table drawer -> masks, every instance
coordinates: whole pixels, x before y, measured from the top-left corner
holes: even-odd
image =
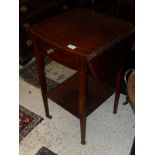
[[[77,69],[78,60],[78,56],[77,55],[72,53],[59,48],[49,44],[43,41],[39,41],[38,43],[39,47],[44,54],[45,55],[50,58],[50,59],[62,64],[69,67],[73,69]]]

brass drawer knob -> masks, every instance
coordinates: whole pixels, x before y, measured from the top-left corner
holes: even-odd
[[[20,11],[23,13],[27,12],[28,9],[26,5],[22,5],[20,8]]]
[[[25,32],[28,32],[30,25],[31,24],[27,22],[23,24],[23,28],[27,31]]]
[[[29,28],[30,27],[30,23],[27,22],[23,24],[24,29],[25,28]]]
[[[49,54],[54,53],[54,49],[52,48],[51,48],[46,51],[48,55]]]
[[[31,40],[27,40],[26,43],[27,46],[30,47],[32,46],[32,40],[30,39]]]

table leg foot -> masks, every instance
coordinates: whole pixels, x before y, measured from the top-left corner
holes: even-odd
[[[127,105],[128,103],[128,101],[123,102],[123,105]]]
[[[113,114],[116,114],[117,112],[118,111],[113,111]]]
[[[52,116],[48,114],[49,115],[46,115],[47,118],[52,119]]]
[[[124,104],[122,105],[127,105],[129,101],[127,95],[126,97],[126,101],[122,103]]]
[[[83,145],[87,144],[86,143],[85,139],[84,141],[81,141],[82,146]]]

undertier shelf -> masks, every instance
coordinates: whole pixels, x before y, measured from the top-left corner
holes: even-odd
[[[78,86],[77,73],[75,74],[64,82],[48,92],[47,97],[68,111],[75,116],[79,118],[79,99]],[[114,88],[108,83],[110,82],[100,82],[95,79],[90,75],[88,73],[87,95],[86,114],[87,116],[92,112],[99,106],[108,98],[114,93]]]

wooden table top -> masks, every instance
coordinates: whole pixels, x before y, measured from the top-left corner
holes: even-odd
[[[105,14],[85,9],[73,9],[61,14],[57,15],[39,23],[36,25],[32,26],[30,30],[32,34],[33,34],[42,39],[65,50],[87,57],[92,57],[97,54],[101,51],[103,52],[104,50],[123,39],[127,37],[132,33],[134,32],[134,26],[118,18]],[[67,46],[71,44],[71,48]],[[72,49],[72,47],[74,48],[76,49]]]

